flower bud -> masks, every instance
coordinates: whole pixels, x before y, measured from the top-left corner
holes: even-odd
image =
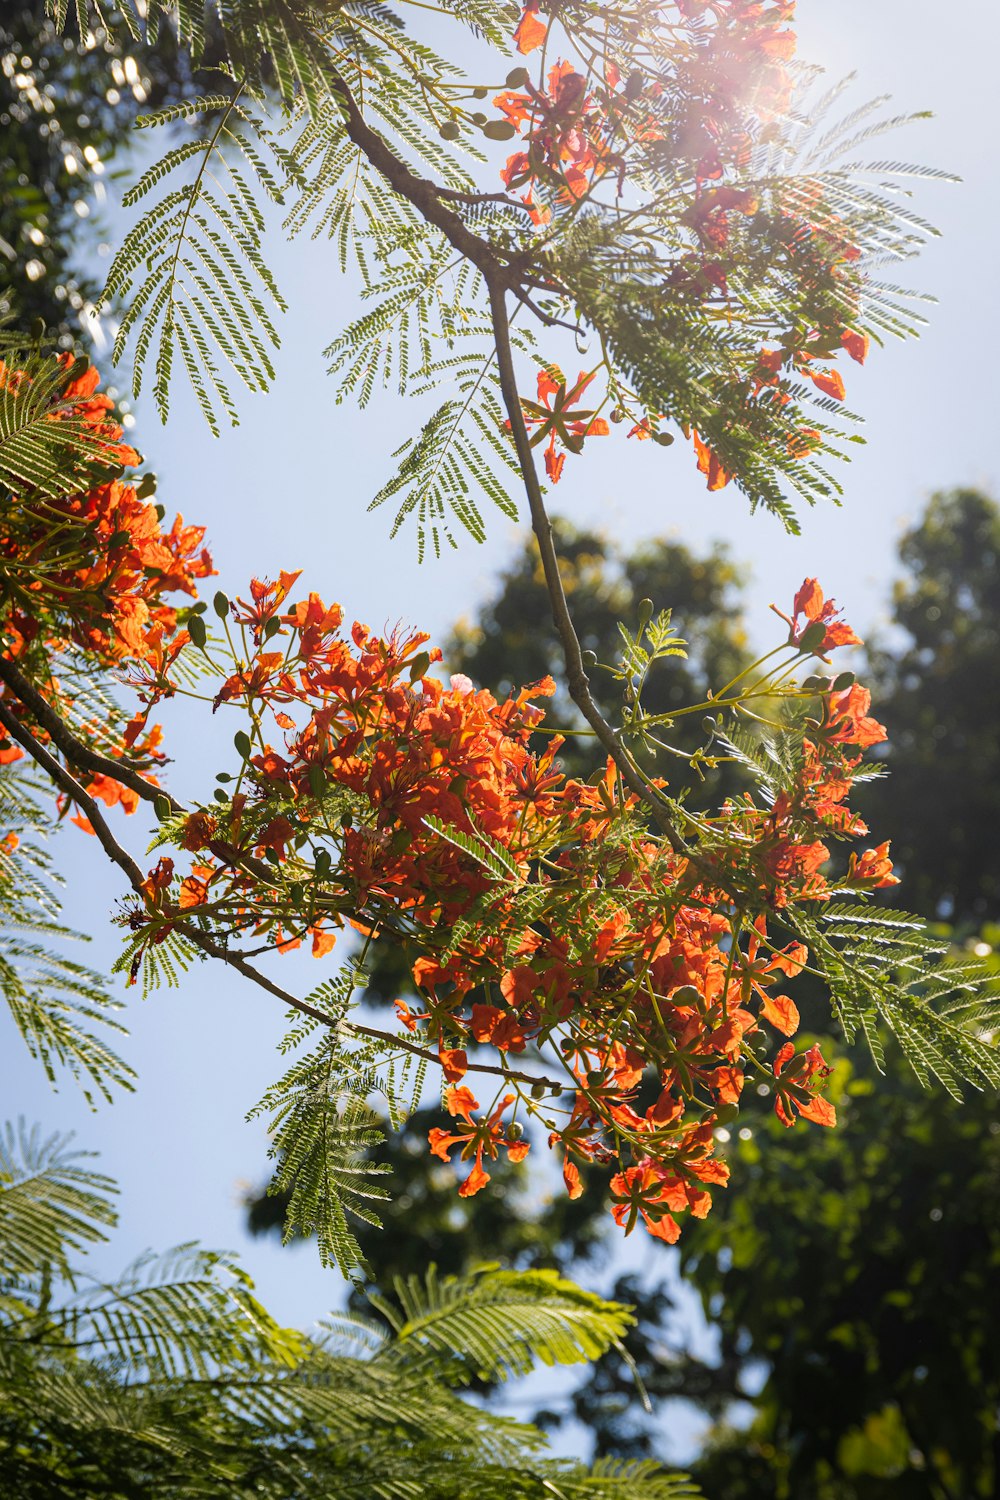
[[[821,650],[826,637],[827,629],[825,623],[820,620],[813,620],[803,633],[799,641],[799,649],[802,654],[814,654]]]
[[[674,992],[670,998],[673,1004],[685,1006],[696,1006],[700,1003],[701,997],[697,989],[691,985],[684,985]]]

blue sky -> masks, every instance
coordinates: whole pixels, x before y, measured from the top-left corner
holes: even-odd
[[[921,341],[874,352],[864,371],[848,366],[849,403],[866,418],[866,442],[847,471],[845,504],[804,514],[801,538],[788,538],[769,516],[750,517],[736,492],[707,493],[682,442],[667,450],[610,439],[588,448],[588,463],[570,461],[552,502],[576,520],[604,527],[623,542],[666,533],[697,548],[722,538],[753,571],[751,626],[761,644],[769,642],[769,601],[787,602],[805,574],[816,574],[862,634],[885,621],[895,544],[933,489],[964,483],[999,489],[995,363],[1000,340],[995,271],[999,211],[994,132],[988,119],[1000,39],[1000,15],[991,0],[974,0],[952,13],[929,0],[800,0],[800,53],[838,77],[856,68],[860,98],[887,92],[901,112],[930,108],[936,116],[873,148],[878,155],[919,161],[960,174],[962,185],[916,184],[919,208],[943,233],[905,274],[908,283],[938,298]],[[275,239],[269,257],[291,304],[274,395],[242,400],[243,425],[215,441],[180,391],[165,431],[143,398],[134,435],[160,476],[159,499],[208,525],[225,588],[241,591],[250,575],[305,566],[304,582],[376,627],[399,618],[442,634],[460,615],[473,615],[523,534],[501,516],[493,518],[487,543],[418,566],[411,533],[388,542],[389,515],[365,507],[390,470],[387,452],[415,427],[417,412],[388,397],[361,413],[333,404],[321,353],[353,308],[327,246],[304,240],[287,247]],[[289,1253],[243,1235],[238,1180],[262,1176],[265,1130],[243,1118],[276,1072],[274,1046],[283,1024],[268,997],[198,965],[181,988],[140,1001],[130,992],[128,1057],[140,1074],[139,1092],[91,1115],[68,1086],[53,1096],[4,1019],[0,1026],[3,1113],[73,1130],[123,1184],[122,1227],[94,1265],[107,1272],[143,1248],[191,1239],[238,1248],[274,1313],[306,1327],[340,1298],[339,1278],[320,1268],[311,1248]],[[97,966],[111,964],[117,941],[107,919],[122,886],[75,833],[64,841],[68,921],[95,937],[87,958]],[[186,716],[178,725],[177,758],[202,769],[212,744]],[[304,988],[318,981],[318,967],[290,958],[281,977]],[[650,1242],[630,1252],[652,1274],[666,1262],[663,1249]],[[179,773],[173,782],[181,792],[197,782]]]

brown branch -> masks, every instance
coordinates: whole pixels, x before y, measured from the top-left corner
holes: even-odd
[[[28,710],[69,762],[79,769],[108,777],[131,790],[144,801],[153,805],[164,799],[173,815],[180,816],[187,811],[184,805],[161,788],[152,784],[126,763],[94,750],[78,738],[55,709],[11,660],[0,655],[0,680]],[[225,864],[244,869],[269,884],[273,877],[266,864],[223,840],[211,840],[206,847]]]
[[[129,765],[92,749],[79,740],[59,714],[12,660],[0,655],[0,680],[30,712],[32,716],[66,758],[79,768],[114,779],[136,793],[144,800],[153,802],[158,798],[166,798],[173,813],[182,814],[186,809],[166,792],[152,785]]]
[[[146,902],[145,878],[140,868],[115,838],[98,804],[65,768],[11,712],[0,698],[0,725],[9,736],[16,741],[64,794],[72,799],[88,818],[101,845],[112,862],[122,870],[134,892]],[[328,1026],[337,1026],[326,1013],[278,985],[247,962],[242,956],[219,945],[195,927],[177,925],[184,937],[207,956],[224,963],[291,1008]],[[346,1020],[342,1027],[353,1034],[381,1040],[436,1064],[441,1061],[435,1053],[395,1034]],[[546,1077],[488,1064],[469,1062],[467,1071],[561,1089],[562,1085]]]
[[[109,857],[126,875],[134,890],[144,895],[142,872],[128,853],[119,845],[102,815],[94,798],[89,795],[66,768],[57,760],[11,712],[6,703],[0,698],[0,722],[6,734],[22,747],[65,795],[72,799],[88,818],[100,843]]]
[[[380,135],[368,125],[347,83],[340,74],[333,73],[333,86],[341,104],[347,135],[394,190],[416,207],[423,218],[439,229],[458,252],[485,274],[498,272],[499,264],[493,246],[469,229],[459,215],[442,201],[443,195],[430,180],[418,177],[391,149]]]
[[[627,787],[650,806],[657,823],[675,851],[689,856],[690,852],[675,826],[663,798],[636,769],[615,730],[604,717],[591,694],[579,640],[565,594],[551,522],[545,506],[519,396],[513,360],[506,303],[506,287],[500,279],[487,275],[500,383],[528,503],[532,527],[539,550],[554,623],[562,647],[570,695],[601,744],[614,761]]]
[[[675,851],[690,857],[690,852],[673,821],[664,799],[638,771],[611,725],[601,713],[590,692],[579,640],[566,600],[549,516],[544,504],[517,389],[506,306],[506,293],[509,289],[544,320],[548,317],[535,307],[524,289],[525,268],[502,262],[492,244],[473,234],[458,215],[443,204],[441,191],[431,181],[417,177],[366,122],[344,79],[336,76],[334,84],[343,108],[347,134],[390,185],[411,203],[425,219],[439,229],[457,251],[479,269],[488,285],[502,394],[510,423],[557,632],[562,645],[570,694],[608,754],[613,758],[627,787],[650,805],[656,822]]]

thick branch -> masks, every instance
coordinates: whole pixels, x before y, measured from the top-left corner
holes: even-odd
[[[485,274],[499,270],[499,263],[489,243],[469,230],[460,216],[442,202],[442,194],[431,181],[419,177],[393,152],[380,135],[368,125],[345,80],[335,73],[333,85],[342,106],[347,134],[368,160],[395,190],[416,208],[424,219],[439,229],[458,252]]]

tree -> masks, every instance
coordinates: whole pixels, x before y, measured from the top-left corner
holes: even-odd
[[[5,1257],[0,1282],[0,1461],[6,1493],[33,1500],[65,1492],[84,1497],[197,1497],[372,1496],[467,1500],[473,1497],[585,1495],[596,1500],[695,1500],[692,1486],[652,1464],[581,1464],[547,1458],[538,1430],[483,1411],[460,1395],[473,1379],[494,1383],[525,1374],[537,1363],[568,1364],[595,1357],[622,1335],[629,1313],[549,1274],[487,1271],[458,1278],[428,1274],[397,1279],[393,1293],[371,1295],[383,1321],[334,1315],[317,1341],[277,1325],[255,1299],[251,1281],[228,1256],[187,1247],[140,1258],[115,1284],[90,1283],[81,1256],[114,1224],[113,1185],[64,1139],[8,1128],[0,1146],[0,1212]]]
[[[576,529],[569,520],[552,518],[567,594],[572,598],[574,621],[582,647],[598,662],[613,663],[622,648],[618,622],[634,622],[644,599],[671,600],[672,624],[688,643],[687,655],[662,661],[646,687],[646,705],[651,714],[664,714],[704,700],[716,685],[727,682],[750,664],[741,607],[742,572],[720,545],[698,558],[683,544],[657,539],[625,553],[607,536]],[[444,651],[449,664],[501,697],[517,683],[560,676],[560,646],[541,590],[537,552],[530,543],[501,578],[497,596],[485,604],[475,624],[459,624]],[[585,723],[562,687],[547,712],[547,722],[557,730],[585,730]],[[594,674],[594,697],[609,720],[619,711],[623,685],[603,670]],[[569,738],[559,751],[564,765],[578,774],[593,769],[587,739]],[[691,755],[705,739],[700,723],[681,719],[672,726],[673,739]],[[693,779],[687,761],[680,759],[671,780],[687,787]],[[707,773],[715,797],[719,797],[718,774]]]
[[[770,1157],[751,1145],[737,1159],[751,1227],[722,1207],[708,1250],[694,1232],[688,1271],[721,1342],[716,1364],[697,1359],[670,1340],[671,1294],[622,1277],[612,1295],[635,1306],[637,1317],[625,1340],[652,1400],[682,1396],[719,1422],[752,1389],[755,1420],[746,1435],[721,1426],[698,1470],[710,1496],[773,1495],[777,1486],[837,1497],[934,1493],[923,1450],[945,1456],[950,1485],[966,1495],[994,1489],[989,1418],[997,1376],[987,1365],[993,1334],[988,1287],[995,1272],[993,1177],[995,1094],[931,1103],[896,1059],[882,1078],[856,1052],[845,1055],[834,1093],[853,1139],[840,1151],[822,1141],[802,1159],[791,1140],[781,1151],[784,1165],[757,1213],[755,1185]],[[994,698],[951,696],[952,674],[967,686],[973,671],[956,664],[982,644],[980,683],[988,681],[993,569],[988,524],[966,552],[973,516],[995,520],[996,507],[980,497],[959,493],[932,501],[927,518],[900,543],[903,559],[926,555],[924,598],[963,600],[964,644],[948,650],[927,633],[927,650],[882,648],[874,659],[891,721],[897,692],[915,708],[929,704],[930,722],[957,726],[950,772],[921,794],[913,790],[934,764],[921,735],[893,736],[889,781],[877,781],[868,795],[873,807],[925,805],[939,842],[927,861],[907,859],[908,878],[920,877],[923,905],[935,910],[949,890],[948,841],[974,836],[982,820],[969,819],[965,801],[990,795],[990,778],[979,776],[993,748],[966,730],[968,714],[989,711]],[[418,1148],[431,1114],[420,1111],[383,1150],[403,1196],[385,1211],[393,1230],[384,1248],[374,1233],[363,1242],[374,1265],[406,1238],[421,1258],[438,1258],[455,1272],[493,1250],[505,1263],[552,1265],[577,1276],[593,1257],[599,1226],[593,1195],[570,1202],[521,1193],[525,1167],[508,1166],[496,1175],[503,1202],[466,1205],[459,1219],[449,1192]],[[515,563],[479,621],[458,630],[448,661],[499,692],[505,662],[517,681],[551,669],[545,619],[532,615],[531,553]],[[570,589],[588,644],[607,660],[617,619],[633,617],[641,592],[683,598],[683,587],[623,589],[620,579],[635,576],[646,551],[604,573],[605,540],[572,532],[558,526]],[[591,1434],[597,1453],[639,1454],[653,1451],[664,1421],[652,1422],[634,1400],[634,1372],[612,1353],[587,1374],[569,1409]],[[285,1204],[279,1197],[254,1199],[251,1223],[282,1230]],[[384,1000],[407,984],[402,966],[382,976],[374,965],[367,996]],[[680,627],[689,635],[723,637],[740,627],[730,611],[693,631],[679,608]],[[927,535],[966,555],[966,567],[945,572]],[[818,1240],[832,1235],[837,1255],[822,1260],[822,1285],[817,1285]],[[898,1413],[901,1390],[920,1398],[907,1427]],[[739,1243],[739,1264],[724,1278],[725,1255]],[[710,575],[710,560],[689,559],[695,578]],[[819,1022],[823,999],[817,992],[804,1007]],[[966,593],[965,571],[979,573],[978,588]],[[814,1351],[822,1350],[822,1368],[809,1375]],[[845,1196],[833,1224],[834,1190]],[[945,620],[944,642],[954,639],[953,621]],[[774,1370],[758,1394],[760,1369]],[[663,544],[666,567],[677,554]],[[988,944],[995,928],[975,936]]]
[[[753,1392],[754,1419],[747,1433],[723,1433],[698,1465],[698,1476],[712,1499],[811,1494],[819,1500],[878,1500],[892,1496],[927,1500],[995,1494],[1000,1456],[995,1432],[1000,1380],[992,1290],[1000,1260],[1000,1128],[996,1093],[975,1094],[961,1102],[923,1090],[909,1069],[891,1056],[886,1079],[858,1049],[837,1056],[830,1091],[847,1128],[809,1137],[803,1152],[763,1112],[727,1145],[735,1191],[683,1241],[684,1268],[713,1312],[734,1400]]]
[[[137,381],[155,348],[155,397],[166,412],[174,361],[188,373],[207,417],[236,411],[223,366],[266,386],[276,331],[263,299],[280,300],[262,255],[254,191],[299,190],[292,226],[316,212],[361,258],[383,300],[339,340],[332,359],[361,401],[379,370],[456,385],[385,488],[435,545],[448,534],[448,506],[477,535],[482,523],[470,483],[509,508],[503,468],[524,488],[570,695],[594,738],[597,764],[586,781],[555,765],[556,742],[532,743],[548,681],[498,700],[461,679],[441,684],[419,632],[380,639],[358,624],[345,640],[338,606],[294,596],[297,574],[252,582],[247,599],[214,598],[222,630],[210,631],[203,604],[174,606],[212,571],[198,528],[171,526],[121,474],[136,463],[88,372],[10,344],[1,435],[7,493],[1,719],[11,754],[34,762],[128,880],[124,972],[168,982],[198,956],[229,965],[295,1012],[286,1049],[302,1049],[264,1099],[293,1228],[316,1230],[321,1253],[350,1271],[361,1254],[347,1214],[367,1223],[380,1189],[365,1167],[378,1127],[369,1100],[379,1090],[395,1125],[419,1093],[426,1065],[441,1067],[451,1125],[430,1131],[433,1153],[471,1164],[459,1194],[479,1193],[498,1154],[523,1160],[534,1120],[560,1155],[571,1197],[592,1160],[609,1169],[612,1218],[672,1242],[727,1176],[714,1131],[736,1112],[748,1069],[771,1077],[779,1115],[833,1125],[819,1046],[795,1051],[796,1005],[780,991],[810,959],[849,1034],[889,1026],[923,1077],[1000,1079],[976,974],[933,963],[942,943],[906,917],[870,911],[866,898],[894,880],[884,842],[822,875],[830,843],[862,832],[846,802],[866,749],[885,736],[852,674],[800,677],[810,660],[857,639],[813,578],[797,591],[779,645],[701,702],[656,714],[644,695],[653,669],[684,651],[668,611],[643,600],[610,669],[623,694],[617,723],[608,722],[592,694],[533,455],[540,445],[553,484],[570,455],[622,422],[665,447],[684,434],[711,489],[730,481],[793,524],[786,486],[813,499],[832,490],[821,455],[837,448],[843,385],[837,354],[864,360],[869,331],[905,326],[861,258],[907,253],[914,231],[878,190],[814,155],[788,107],[791,8],[682,4],[627,7],[608,25],[585,5],[543,20],[532,0],[517,23],[505,4],[477,5],[471,18],[493,48],[530,55],[558,35],[588,66],[512,72],[484,122],[451,70],[388,9],[238,2],[216,12],[218,89],[145,123],[200,117],[208,132],[177,143],[128,193],[136,204],[182,168],[191,180],[156,197],[115,256],[106,291],[125,302],[117,354],[134,335]],[[200,670],[213,708],[241,721],[214,790],[185,805],[152,782],[163,759],[149,714]],[[689,807],[649,759],[678,752],[669,737],[681,712],[700,716],[703,741],[682,755],[695,770],[735,757],[755,789],[710,811]],[[371,1025],[356,1009],[367,949],[381,939],[407,948],[422,1010],[400,1005],[397,1031]],[[304,1000],[253,961],[307,940],[322,958],[346,925],[364,936],[362,955]],[[529,325],[554,338],[560,324],[601,346],[601,361],[573,381],[543,358],[532,400],[517,385]],[[443,145],[481,125],[486,139],[520,141],[500,173],[506,192],[481,191]],[[144,870],[116,835],[106,809],[146,804],[160,817],[158,863]],[[185,2],[174,19],[196,68],[207,62],[198,11]],[[91,706],[113,670],[128,677],[133,716]],[[255,113],[270,99],[286,112],[289,135]],[[773,730],[755,732],[765,702]]]
[[[917,909],[934,912],[963,929],[974,930],[1000,912],[1000,861],[995,834],[1000,824],[1000,612],[1000,513],[994,500],[975,490],[956,490],[934,495],[920,523],[903,537],[899,552],[907,573],[895,586],[893,621],[907,638],[903,649],[884,648],[871,653],[872,670],[890,735],[886,758],[890,777],[868,798],[892,843],[903,883],[900,895]]]
[[[0,312],[30,327],[39,318],[67,349],[85,328],[84,311],[94,312],[102,288],[84,268],[79,253],[80,229],[101,212],[94,188],[103,195],[104,180],[116,157],[127,153],[130,128],[143,104],[155,109],[185,96],[192,87],[185,54],[172,46],[169,32],[155,46],[141,49],[98,22],[82,47],[59,30],[43,0],[28,0],[5,9],[0,25],[0,254],[4,275]]]

